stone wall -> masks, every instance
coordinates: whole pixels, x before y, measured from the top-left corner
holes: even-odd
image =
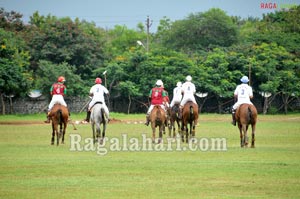
[[[5,113],[8,114],[12,113],[21,114],[26,114],[41,113],[48,109],[48,107],[50,100],[42,96],[38,98],[23,97],[25,98],[12,98],[12,105],[11,107],[9,98],[5,97],[4,99],[5,103]],[[67,104],[69,109],[71,112],[75,112],[77,113],[83,111],[84,113],[87,109],[83,107],[89,102],[89,98],[87,96],[86,98],[80,97],[66,97],[65,100]],[[0,110],[2,110],[2,106],[0,103]]]

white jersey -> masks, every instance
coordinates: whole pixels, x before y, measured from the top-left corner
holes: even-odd
[[[241,102],[245,103],[250,102],[251,104],[250,100],[250,96],[251,97],[253,96],[253,92],[251,87],[247,84],[241,84],[237,86],[234,92],[234,96],[235,95],[238,97],[238,101]]]
[[[181,86],[177,86],[179,87],[175,87],[173,90],[173,97],[172,101],[170,105],[171,107],[175,105],[175,104],[179,104],[181,102],[182,98],[182,93]]]
[[[251,87],[247,84],[241,84],[237,86],[234,92],[234,95],[237,96],[237,102],[233,105],[233,109],[237,109],[239,105],[244,104],[242,103],[251,104],[253,103],[250,100],[250,99],[253,95],[252,87]]]
[[[105,103],[104,94],[108,94],[109,92],[105,87],[100,84],[95,84],[95,85],[91,87],[90,92],[90,94],[93,94],[93,101],[98,101],[104,103]]]
[[[196,104],[197,104],[195,99],[194,96],[195,92],[196,94],[196,89],[194,84],[191,82],[185,82],[182,86],[183,98],[180,104],[180,106],[184,106],[184,104],[188,101],[192,101]]]

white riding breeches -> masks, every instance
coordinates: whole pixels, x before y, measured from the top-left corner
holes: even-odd
[[[198,103],[196,101],[194,95],[185,95],[180,103],[180,106],[182,107],[189,101],[191,101],[196,104]]]
[[[155,105],[153,105],[151,104],[147,112],[147,115],[151,115],[150,114],[153,109]],[[165,106],[164,105],[160,105],[161,108],[165,111],[166,111],[165,108]]]
[[[55,104],[59,104],[63,105],[67,107],[67,105],[65,101],[64,100],[63,96],[61,95],[54,95],[53,94],[52,99],[48,107],[48,111],[50,111],[53,107]]]

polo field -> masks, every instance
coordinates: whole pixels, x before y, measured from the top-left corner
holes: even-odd
[[[66,130],[65,144],[51,145],[51,124],[43,124],[45,114],[25,115],[0,115],[0,156],[1,160],[0,171],[0,198],[169,198],[300,198],[300,114],[276,115],[265,115],[259,114],[256,127],[255,148],[241,148],[239,129],[231,124],[231,114],[199,114],[194,143],[182,143],[179,136],[175,139],[168,139],[168,129],[163,136],[163,141],[159,144],[151,142],[152,130],[150,126],[144,126],[145,114],[134,114],[128,115],[117,113],[111,113],[112,121],[107,124],[105,141],[102,145],[94,144],[91,124],[76,124],[77,131],[69,124]],[[85,114],[71,114],[72,120],[76,123],[84,118]]]

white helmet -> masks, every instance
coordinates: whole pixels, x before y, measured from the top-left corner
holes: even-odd
[[[176,86],[179,87],[183,86],[182,85],[182,82],[178,81],[180,82],[177,82]]]
[[[162,86],[163,84],[162,80],[158,79],[160,80],[157,80],[156,85],[158,86]]]
[[[192,78],[189,74],[186,78],[186,81],[190,81],[188,82],[192,81]]]

